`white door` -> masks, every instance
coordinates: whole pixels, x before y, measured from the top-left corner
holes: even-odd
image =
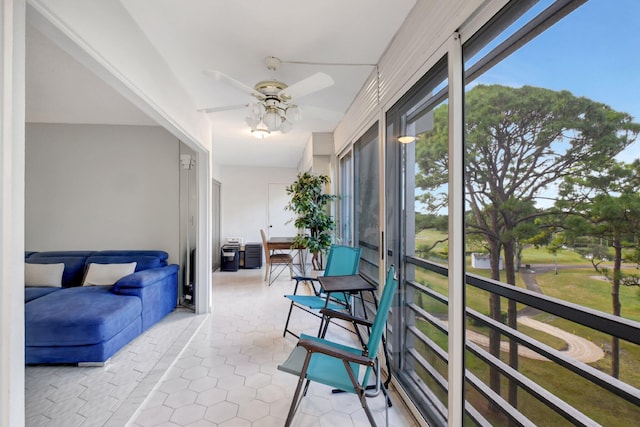
[[[290,200],[290,196],[286,192],[286,187],[291,184],[270,184],[268,186],[268,227],[267,232],[268,238],[275,237],[288,237],[297,235],[297,231],[293,223],[294,216],[293,212],[285,209]]]
[[[212,206],[212,221],[211,225],[212,239],[212,272],[220,268],[221,262],[221,256],[220,252],[221,246],[221,204],[220,200],[221,192],[221,183],[212,178],[212,194],[211,198]]]

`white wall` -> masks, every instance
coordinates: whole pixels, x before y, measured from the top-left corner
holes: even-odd
[[[162,128],[149,126],[75,125],[53,124],[27,124],[26,131],[25,246],[26,250],[136,249],[156,249],[168,251],[172,263],[179,263],[179,141]]]
[[[311,172],[317,174],[330,175],[331,157],[334,152],[334,141],[332,133],[313,133],[306,144],[303,156],[298,165],[298,170],[302,172]]]
[[[243,236],[245,242],[261,242],[260,229],[267,229],[268,223],[268,184],[290,184],[295,181],[298,171],[294,168],[265,168],[238,166],[223,166],[221,170],[221,217],[222,221],[221,232],[222,239],[231,236]]]
[[[23,426],[25,418],[24,345],[24,162],[25,62],[25,0],[0,0],[0,73],[0,169],[0,390],[0,427]]]

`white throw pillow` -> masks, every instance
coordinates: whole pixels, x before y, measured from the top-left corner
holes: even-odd
[[[104,264],[90,263],[83,281],[83,286],[104,285],[112,285],[124,276],[134,273],[137,263],[132,261],[131,263],[117,264]]]
[[[25,286],[56,287],[62,287],[62,277],[65,265],[64,263],[48,264],[43,264],[25,263]]]

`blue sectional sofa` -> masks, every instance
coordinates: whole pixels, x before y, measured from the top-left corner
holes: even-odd
[[[56,364],[63,363],[102,364],[125,345],[176,308],[178,283],[178,265],[167,263],[168,254],[162,251],[134,250],[115,251],[68,251],[30,252],[25,254],[25,264],[64,264],[60,286],[25,286],[25,359],[27,364]],[[91,264],[111,264],[122,265],[135,262],[135,272],[120,278],[112,284],[97,286],[82,286]]]

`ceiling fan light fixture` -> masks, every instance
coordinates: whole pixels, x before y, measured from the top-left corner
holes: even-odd
[[[255,116],[247,116],[245,119],[245,120],[247,124],[252,130],[256,128],[258,125],[260,121],[260,118]]]
[[[285,119],[282,123],[280,127],[280,130],[284,135],[293,129],[293,125],[291,121]]]
[[[259,119],[265,112],[265,108],[263,104],[258,102],[256,102],[248,105],[250,117],[251,116]]]
[[[270,131],[267,127],[265,123],[261,120],[256,126],[256,127],[251,129],[251,132],[253,136],[259,139],[263,139],[269,136],[270,135]]]
[[[278,131],[283,121],[283,119],[278,113],[277,109],[270,108],[263,117],[263,121],[266,125],[269,131]]]
[[[287,121],[294,122],[301,120],[301,113],[300,108],[296,105],[290,105],[286,110],[286,115],[285,113],[286,119]]]

